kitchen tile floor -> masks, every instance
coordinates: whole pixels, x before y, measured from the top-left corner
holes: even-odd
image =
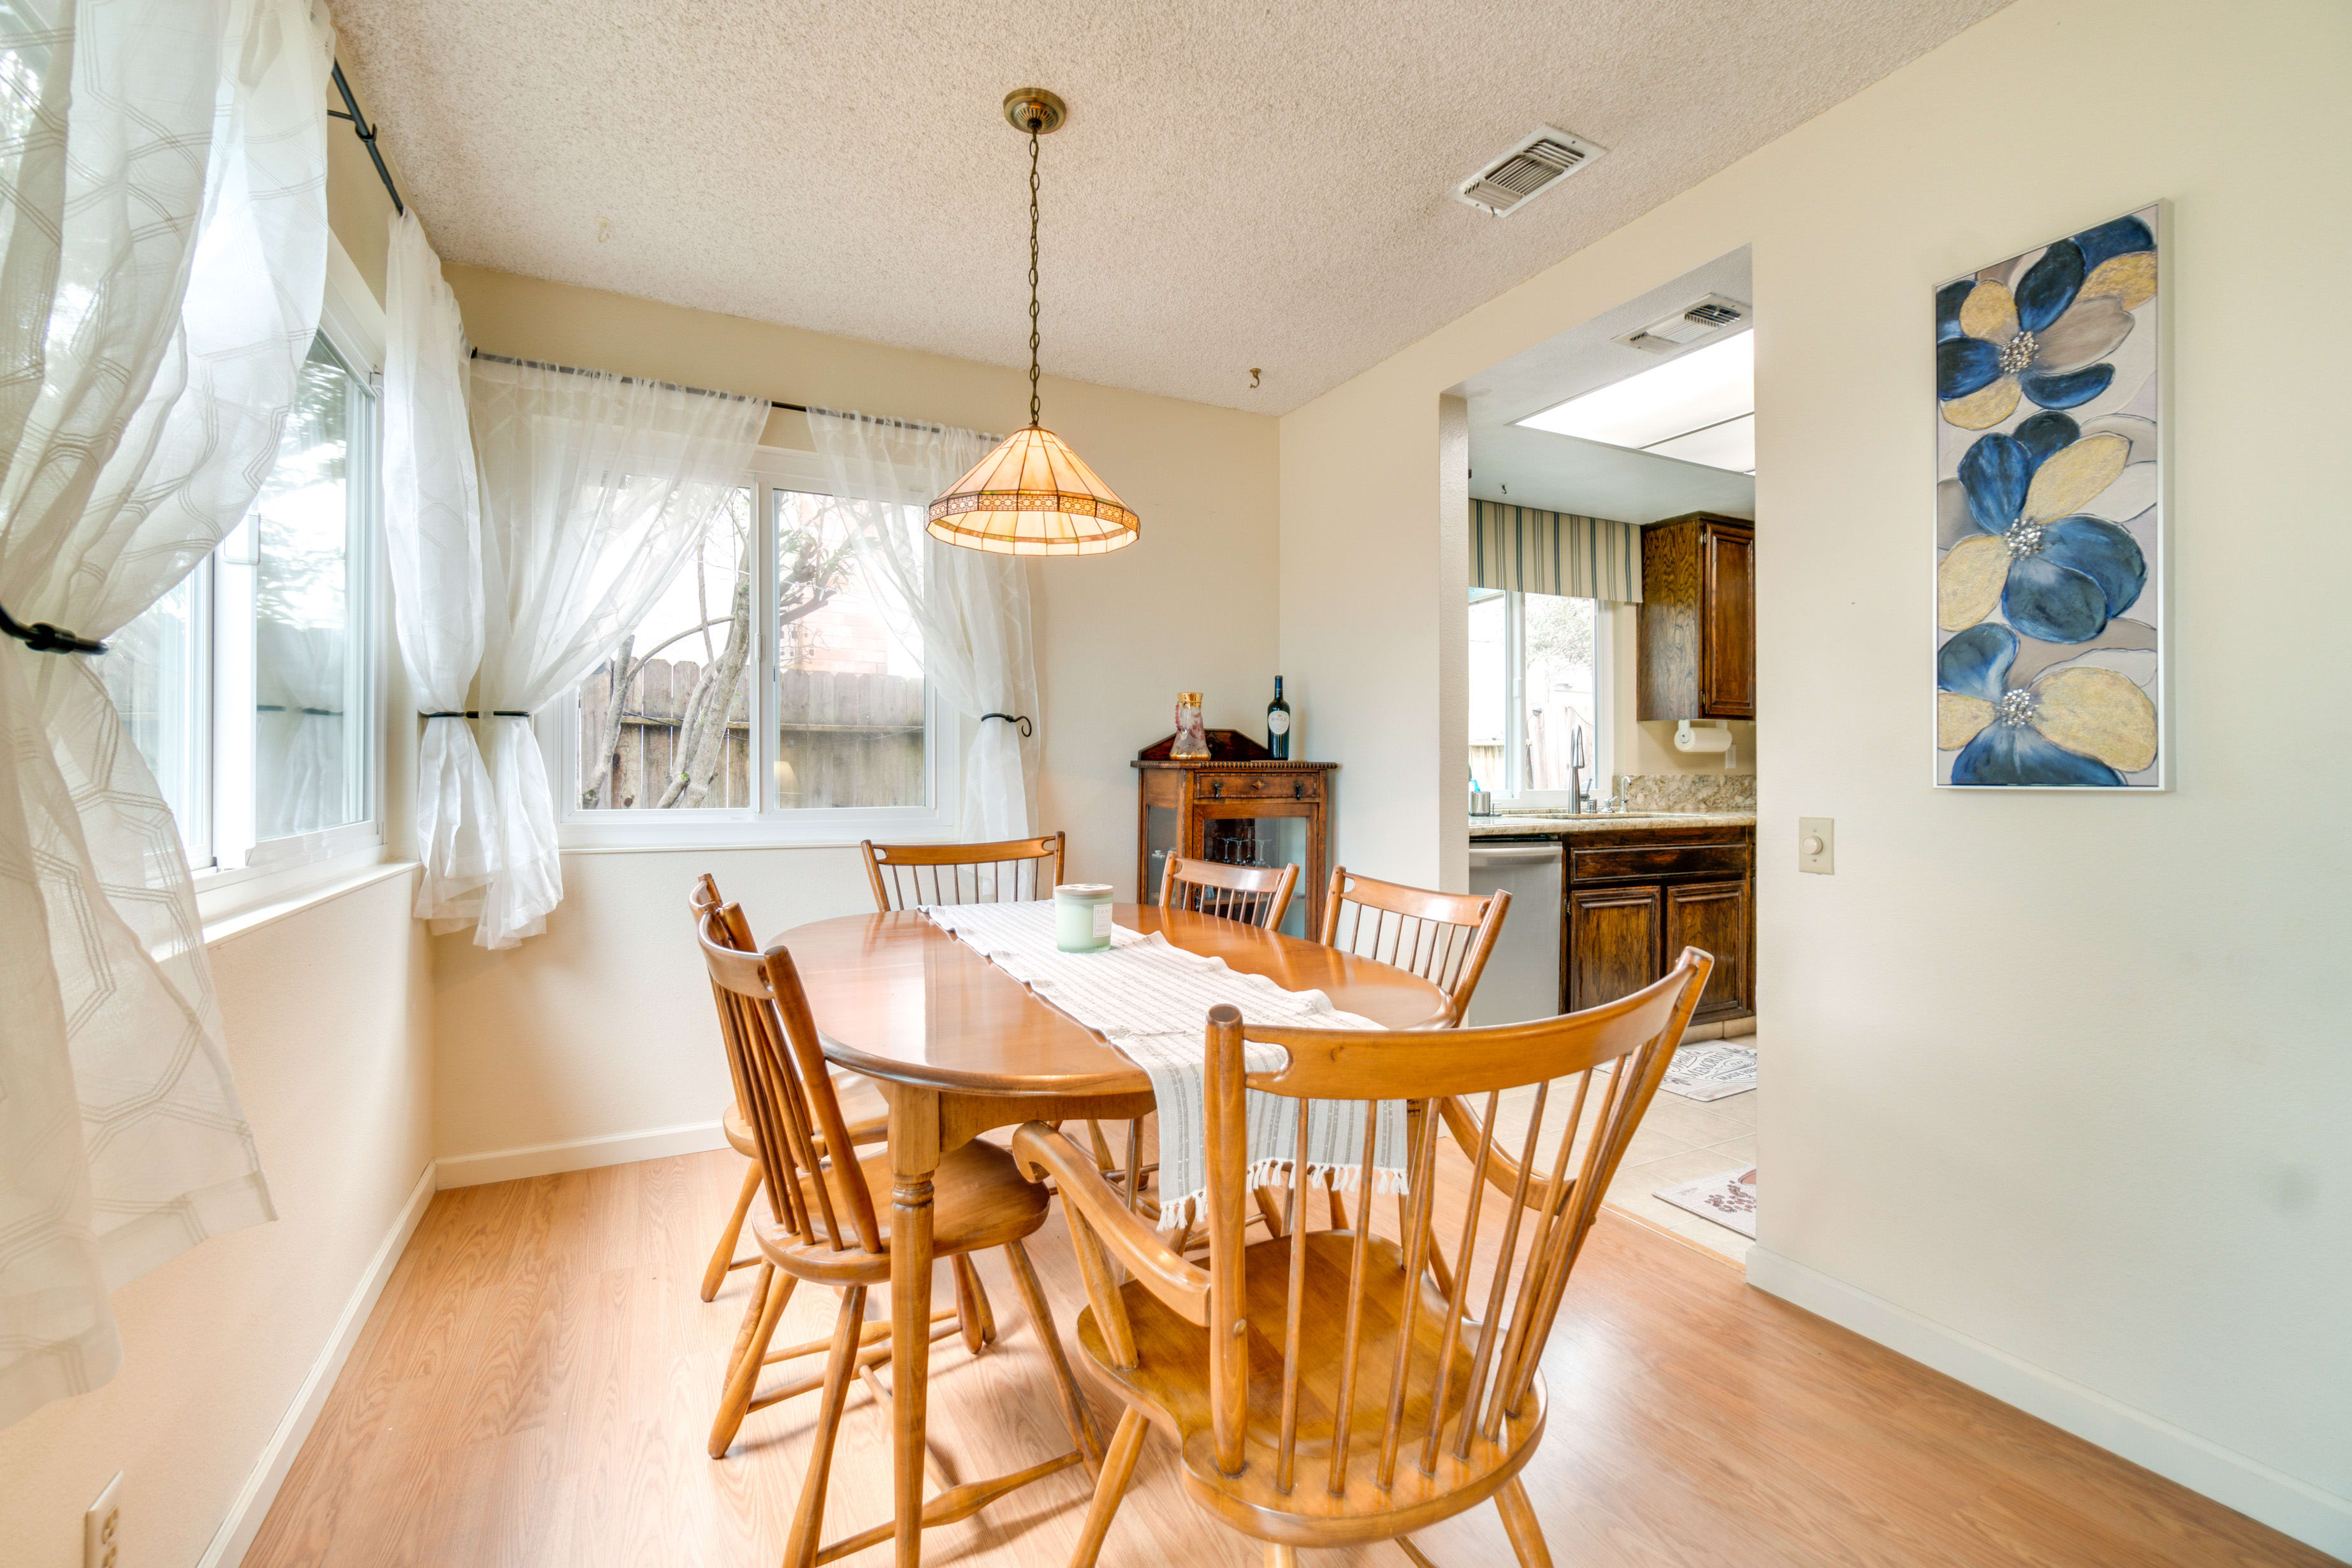
[[[1658,1189],[1756,1165],[1756,1089],[1705,1103],[1661,1091],[1654,1100],[1611,1184],[1606,1200],[1610,1206],[1741,1264],[1754,1242],[1739,1233],[1654,1197]],[[1524,1141],[1527,1111],[1533,1090],[1516,1090],[1498,1115],[1497,1137],[1506,1148]],[[1546,1169],[1556,1146],[1555,1136],[1548,1128],[1539,1146]],[[1580,1144],[1598,1109],[1589,1108]],[[1753,1036],[1740,1043],[1757,1044]]]
[[[1754,1241],[1738,1232],[1656,1198],[1656,1191],[1686,1182],[1756,1165],[1756,1089],[1702,1103],[1660,1091],[1610,1186],[1606,1200],[1611,1206],[1743,1264]],[[1759,1037],[1751,1032],[1735,1043],[1759,1047]]]

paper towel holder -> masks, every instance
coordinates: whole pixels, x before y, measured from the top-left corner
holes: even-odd
[[[1674,738],[1675,748],[1683,752],[1704,754],[1721,753],[1727,767],[1734,765],[1736,759],[1735,743],[1728,726],[1695,730],[1689,719],[1679,721]]]

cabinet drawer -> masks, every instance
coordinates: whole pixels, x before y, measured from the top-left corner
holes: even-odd
[[[1743,841],[1717,844],[1693,844],[1570,850],[1570,885],[1599,879],[1661,877],[1696,874],[1738,875],[1748,869],[1748,847]]]
[[[1195,799],[1202,801],[1319,800],[1323,797],[1323,779],[1320,772],[1253,772],[1232,773],[1212,773],[1204,770],[1194,778]]]

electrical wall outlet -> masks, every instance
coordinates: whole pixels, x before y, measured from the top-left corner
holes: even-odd
[[[1800,817],[1798,827],[1799,851],[1798,868],[1801,872],[1834,874],[1834,819],[1823,817]]]
[[[121,1498],[124,1475],[119,1470],[108,1482],[86,1513],[84,1568],[121,1568]]]

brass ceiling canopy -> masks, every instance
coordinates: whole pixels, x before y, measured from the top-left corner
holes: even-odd
[[[1038,139],[1066,122],[1067,107],[1058,96],[1042,88],[1024,88],[1008,94],[1003,103],[1007,121],[1030,140],[1030,418],[1028,427],[1008,437],[929,507],[927,531],[944,542],[998,553],[1061,555],[1102,553],[1134,542],[1139,528],[1138,517],[1058,437],[1040,425],[1038,300]]]
[[[1068,117],[1066,102],[1051,90],[1034,87],[1015,89],[1004,97],[1003,108],[1008,122],[1024,134],[1047,134],[1058,130]]]

